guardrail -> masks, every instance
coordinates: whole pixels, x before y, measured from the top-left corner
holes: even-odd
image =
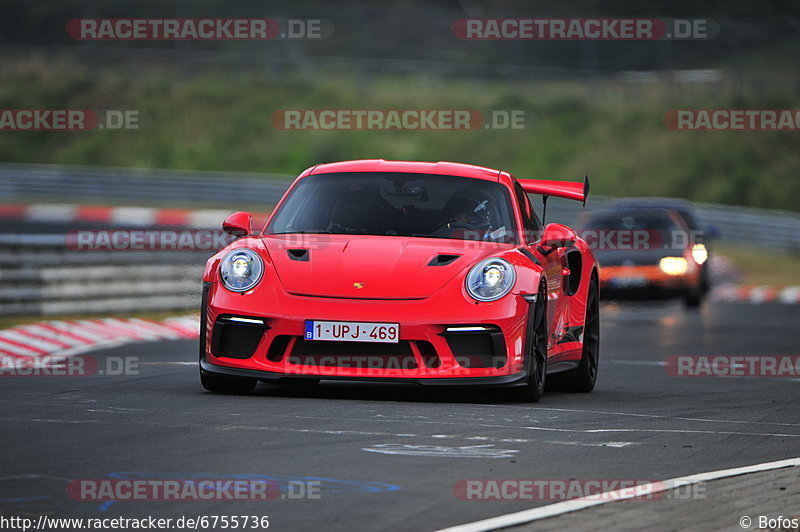
[[[292,176],[281,174],[258,174],[223,172],[180,171],[98,167],[65,166],[0,163],[0,197],[5,201],[27,201],[53,198],[62,203],[76,202],[84,203],[98,200],[124,202],[128,204],[161,205],[205,205],[228,206],[259,204],[263,207],[273,205],[279,200],[291,182]]]
[[[292,180],[293,176],[271,173],[240,173],[158,170],[0,163],[0,202],[23,202],[49,200],[84,203],[88,200],[99,200],[136,205],[211,206],[236,210],[244,206],[273,205],[278,201]],[[721,240],[800,253],[800,213],[713,204],[697,203],[696,207],[701,223],[716,226]],[[575,202],[553,198],[548,204],[548,221],[559,221],[573,223],[583,208]],[[587,208],[600,208],[609,198],[591,195]]]
[[[0,316],[78,314],[93,313],[174,310],[198,307],[204,263],[211,252],[203,251],[79,251],[66,247],[63,234],[34,234],[16,235],[0,234]]]

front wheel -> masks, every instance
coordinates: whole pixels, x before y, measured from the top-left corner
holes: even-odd
[[[592,276],[587,296],[586,315],[584,329],[582,355],[580,363],[577,368],[568,372],[558,374],[551,377],[551,382],[561,391],[587,393],[592,391],[596,382],[599,360],[599,307],[598,284],[596,278]]]
[[[526,353],[528,361],[528,375],[526,384],[515,389],[515,395],[517,400],[534,403],[539,401],[544,393],[545,389],[547,366],[547,325],[546,312],[547,296],[546,285],[544,281],[540,287],[534,307],[530,312],[526,343]]]
[[[219,376],[202,372],[200,373],[202,387],[211,392],[229,394],[248,394],[252,392],[257,384],[257,380],[253,378],[242,378]]]

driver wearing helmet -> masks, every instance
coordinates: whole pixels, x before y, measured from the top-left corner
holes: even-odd
[[[436,233],[449,238],[479,239],[490,226],[489,217],[488,200],[480,201],[461,192],[456,192],[448,201],[443,209],[444,219],[444,224]]]

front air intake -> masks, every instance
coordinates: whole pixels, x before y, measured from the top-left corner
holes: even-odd
[[[501,368],[507,363],[507,356],[503,334],[497,326],[489,325],[462,325],[446,327],[442,334],[445,338],[450,349],[458,364],[466,368]]]
[[[251,358],[256,351],[265,331],[270,328],[259,319],[226,316],[218,319],[214,325],[212,336],[211,349],[212,356],[229,358],[244,359]]]
[[[286,250],[290,260],[299,261],[309,261],[310,253],[308,249],[297,248],[299,249],[288,249]]]
[[[441,266],[448,265],[452,263],[462,255],[448,254],[439,254],[432,259],[428,264],[428,266]]]

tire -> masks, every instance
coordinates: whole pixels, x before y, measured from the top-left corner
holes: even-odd
[[[700,291],[703,296],[709,292],[711,287],[709,267],[708,260],[702,265],[701,270]]]
[[[700,307],[703,301],[704,297],[702,290],[698,289],[697,290],[693,290],[685,296],[684,301],[684,307],[692,309],[696,309]]]
[[[522,386],[513,389],[515,399],[519,401],[534,403],[539,401],[545,392],[547,373],[547,321],[546,317],[547,293],[544,280],[540,286],[533,312],[533,316],[529,317],[531,321],[526,340],[526,358],[528,366],[528,373],[527,382]]]
[[[208,391],[217,393],[242,395],[251,393],[257,384],[257,380],[253,378],[242,378],[219,376],[203,372],[200,375],[202,386]]]
[[[584,327],[583,344],[581,361],[577,369],[551,376],[551,383],[561,391],[583,393],[591,392],[595,386],[599,363],[599,296],[597,279],[594,275],[591,280],[587,295],[586,316]]]

